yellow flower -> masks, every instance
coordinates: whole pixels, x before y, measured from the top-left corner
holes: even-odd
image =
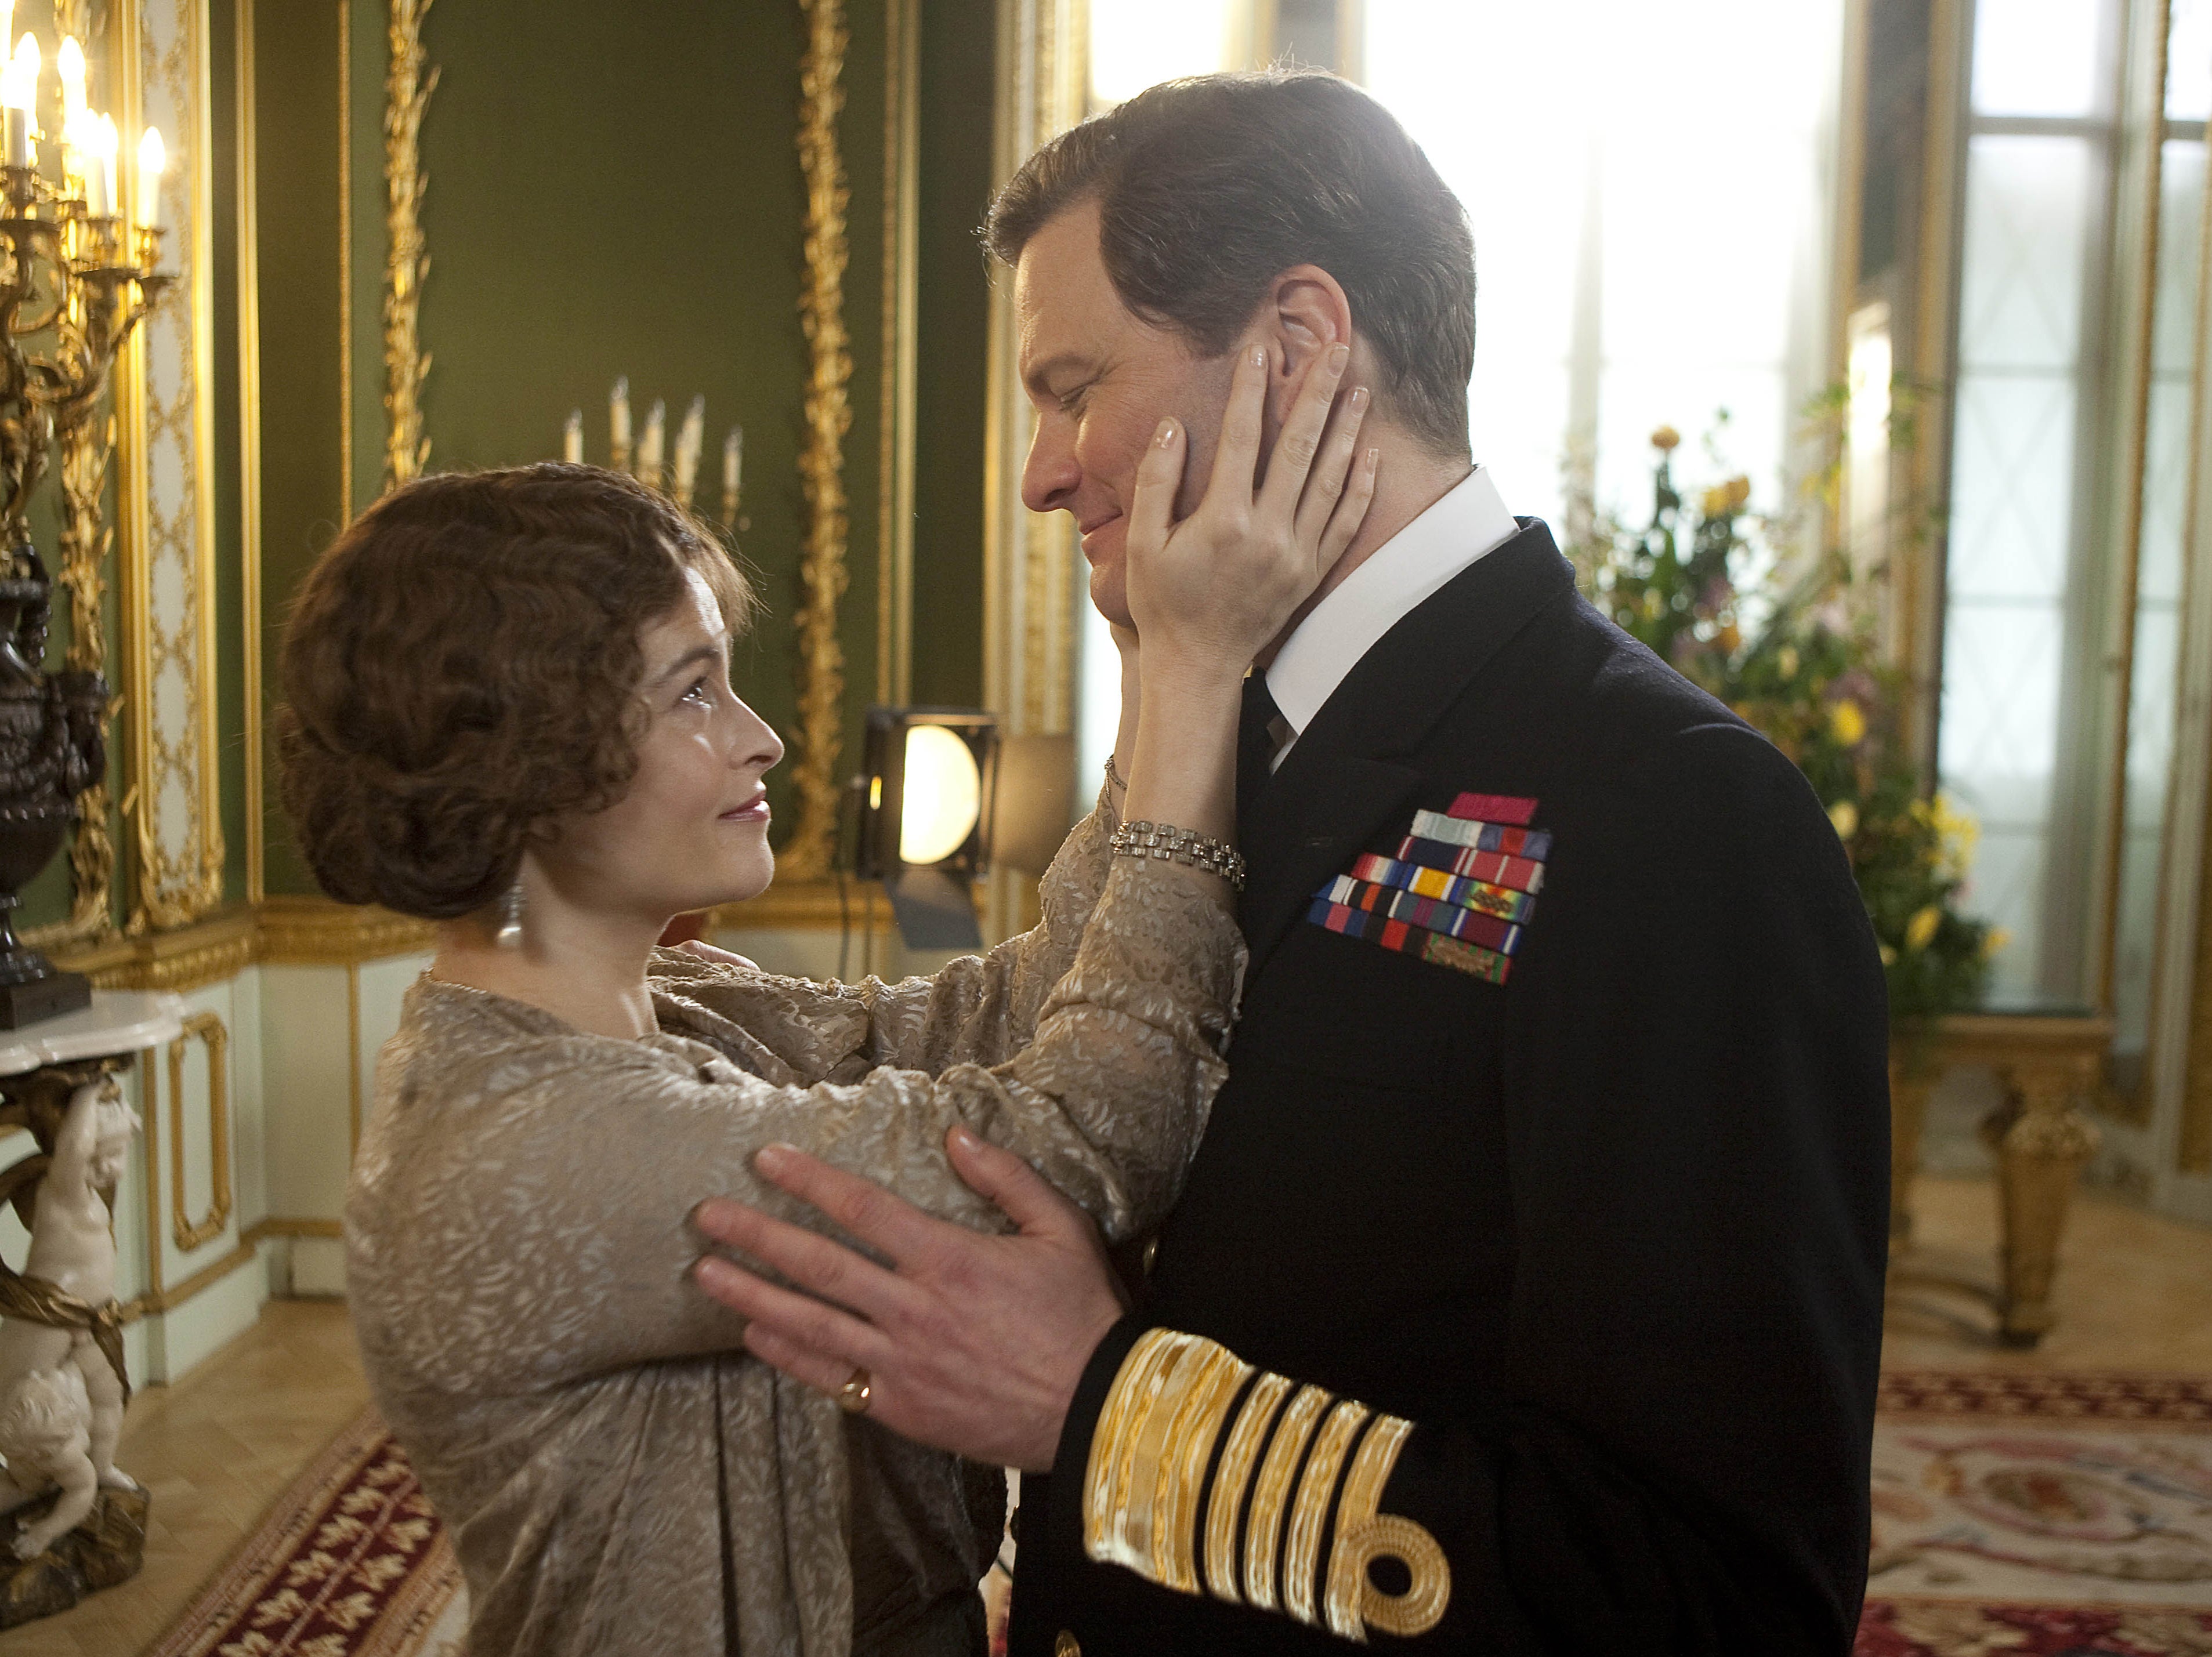
[[[1858,810],[1855,804],[1848,799],[1839,801],[1831,807],[1828,813],[1829,818],[1839,839],[1847,842],[1854,837],[1859,826]]]
[[[1943,918],[1940,906],[1931,904],[1923,907],[1912,915],[1905,927],[1905,942],[1907,948],[1915,950],[1924,950],[1933,940]]]
[[[1984,959],[1992,958],[2010,944],[2010,935],[2007,930],[2001,927],[1991,927],[1985,935],[1983,944],[1983,953]]]
[[[1856,701],[1846,698],[1837,702],[1831,707],[1829,718],[1832,733],[1838,743],[1846,747],[1855,747],[1865,737],[1867,727],[1864,713]]]
[[[1747,476],[1740,475],[1723,486],[1726,499],[1730,508],[1740,509],[1747,503],[1751,492],[1751,483]]]
[[[1800,665],[1799,652],[1794,646],[1785,645],[1777,653],[1777,668],[1781,677],[1785,682],[1794,680],[1797,675]]]
[[[1729,512],[1733,504],[1729,489],[1725,484],[1706,489],[1701,496],[1700,506],[1702,516],[1709,519],[1721,517]]]
[[[1897,958],[1896,951],[1887,944],[1879,944],[1878,949],[1881,964],[1886,968],[1893,965]]]
[[[1741,646],[1741,636],[1740,629],[1735,622],[1729,622],[1722,628],[1717,637],[1717,641],[1721,650],[1732,656]]]
[[[1662,425],[1652,433],[1650,440],[1652,446],[1663,452],[1670,452],[1679,446],[1680,440],[1680,434],[1670,425]]]

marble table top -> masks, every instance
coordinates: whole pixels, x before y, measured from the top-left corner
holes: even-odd
[[[179,1037],[185,1005],[180,997],[169,992],[94,991],[89,1007],[12,1031],[0,1031],[0,1077],[17,1075],[45,1065],[133,1053]]]

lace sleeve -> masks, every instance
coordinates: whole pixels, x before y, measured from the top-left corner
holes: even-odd
[[[654,982],[739,1026],[804,1080],[853,1079],[879,1065],[937,1074],[951,1064],[1000,1064],[1032,1040],[1047,997],[1071,967],[1105,884],[1115,816],[1103,789],[1092,813],[1071,831],[1039,886],[1041,923],[981,954],[959,957],[936,973],[888,984],[872,977],[854,985],[830,984],[726,968],[673,950],[656,956]]]
[[[956,1120],[1025,1157],[1118,1238],[1156,1223],[1175,1199],[1225,1069],[1220,1055],[1243,973],[1244,950],[1232,918],[1209,883],[1177,865],[1117,859],[1071,969],[1045,997],[1034,1041],[999,1065],[953,1062],[937,1073],[882,1065],[854,1081],[778,1085],[723,1059],[576,1035],[482,1056],[453,1068],[434,1097],[382,1105],[361,1158],[349,1207],[349,1268],[376,1339],[433,1371],[422,1381],[453,1392],[529,1389],[642,1362],[732,1347],[740,1326],[689,1280],[700,1243],[686,1217],[702,1197],[730,1194],[806,1224],[821,1219],[754,1178],[750,1159],[766,1143],[785,1141],[878,1181],[935,1214],[981,1229],[1003,1229],[1004,1216],[960,1183],[943,1157],[943,1136]]]

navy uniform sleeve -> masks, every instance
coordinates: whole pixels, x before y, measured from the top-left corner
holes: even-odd
[[[1392,1636],[1437,1649],[1536,1650],[1601,1656],[1757,1651],[1768,1657],[1847,1652],[1864,1586],[1869,1439],[1879,1349],[1887,1211],[1886,1010],[1876,951],[1843,853],[1803,778],[1761,737],[1717,723],[1674,736],[1643,757],[1603,826],[1555,853],[1545,914],[1515,989],[1522,1007],[1503,1059],[1516,1245],[1508,1364],[1491,1403],[1462,1419],[1412,1422],[1251,1366],[1213,1341],[1127,1320],[1095,1355],[1069,1420],[1051,1505],[1081,1527],[1081,1552],[1163,1585],[1366,1642]]]

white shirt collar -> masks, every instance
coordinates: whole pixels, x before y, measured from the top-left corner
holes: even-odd
[[[1479,467],[1371,554],[1305,616],[1267,669],[1267,685],[1290,732],[1274,758],[1277,765],[1354,666],[1390,628],[1456,575],[1518,532],[1520,526],[1507,510],[1486,469]]]

